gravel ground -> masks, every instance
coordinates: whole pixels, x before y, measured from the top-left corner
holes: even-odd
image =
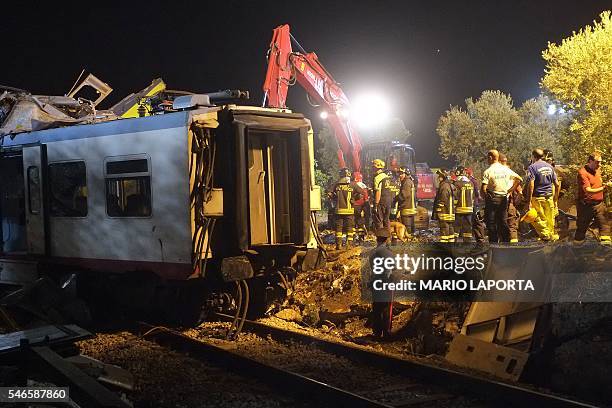
[[[294,342],[288,343],[281,343],[270,338],[263,338],[251,333],[242,333],[234,345],[233,351],[265,363],[295,372],[378,401],[392,404],[399,401],[407,401],[426,396],[440,396],[445,395],[447,397],[418,406],[443,407],[472,407],[476,406],[485,407],[484,403],[466,398],[449,395],[448,391],[433,387],[411,382],[404,377],[390,374],[323,351],[315,347]],[[229,324],[223,323],[205,323],[197,328],[185,331],[184,334],[202,341],[210,342],[220,345],[230,343],[223,338]]]
[[[168,350],[152,342],[141,339],[128,332],[111,334],[99,334],[96,338],[77,343],[82,353],[107,363],[117,365],[129,371],[135,377],[135,391],[128,394],[129,401],[133,401],[135,408],[163,408],[167,407],[182,408],[217,407],[305,407],[309,405],[281,396],[258,381],[229,373],[216,367]]]

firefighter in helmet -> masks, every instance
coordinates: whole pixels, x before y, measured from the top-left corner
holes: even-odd
[[[415,230],[415,216],[417,213],[416,199],[415,198],[416,189],[409,169],[405,167],[400,167],[399,171],[400,189],[398,197],[398,204],[401,222],[406,228],[407,238],[412,238]]]
[[[399,169],[400,168],[396,167],[392,170],[387,170],[387,174],[389,177],[389,188],[392,194],[392,200],[389,218],[390,218],[390,228],[391,226],[391,222],[395,221],[399,221],[398,198],[400,190]],[[397,233],[395,228],[391,228],[391,235],[392,243],[396,243],[398,239],[404,237],[399,237]]]
[[[355,216],[355,226],[357,238],[363,240],[367,235],[367,229],[365,219],[367,209],[366,208],[369,204],[368,188],[363,182],[363,175],[359,172],[353,172],[353,183],[354,183],[363,190],[363,193],[358,196],[354,202]]]
[[[380,230],[389,230],[390,213],[393,202],[393,193],[390,185],[391,181],[390,177],[384,172],[385,162],[379,159],[372,160],[372,166],[374,171],[373,186],[372,190],[374,191],[374,212],[373,216],[375,233],[378,235]]]
[[[472,217],[474,209],[474,186],[466,174],[464,167],[459,166],[455,169],[456,179],[454,183],[456,195],[456,218],[454,227],[455,229],[455,236],[458,236],[462,238],[463,242],[472,242]]]
[[[363,194],[363,189],[356,184],[351,182],[350,172],[347,167],[339,170],[339,180],[334,186],[332,194],[336,202],[336,216],[335,225],[336,249],[338,250],[342,248],[343,232],[347,237],[347,247],[351,247],[353,242],[355,221],[355,212],[354,207],[355,195]]]
[[[432,218],[437,219],[440,227],[440,242],[455,242],[454,229],[455,215],[454,194],[454,190],[448,170],[445,169],[441,169],[436,172],[439,180],[439,185],[434,202]]]

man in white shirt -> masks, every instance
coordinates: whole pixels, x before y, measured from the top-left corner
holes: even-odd
[[[511,169],[503,165],[499,161],[499,152],[496,150],[490,150],[486,156],[490,165],[483,174],[481,190],[485,199],[485,219],[488,232],[489,242],[493,243],[510,241],[509,229],[507,223],[508,199],[508,195],[514,191],[522,180],[520,176]]]

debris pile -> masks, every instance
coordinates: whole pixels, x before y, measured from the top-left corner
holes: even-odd
[[[75,87],[65,96],[34,95],[25,90],[0,85],[0,136],[82,123],[89,123],[117,118],[110,111],[97,111],[96,107],[113,89],[90,73],[79,85]],[[85,87],[92,88],[97,99],[93,101],[77,95]]]
[[[372,331],[370,319],[371,305],[368,300],[362,300],[362,290],[367,290],[361,278],[361,270],[363,259],[362,252],[370,250],[374,244],[366,241],[365,245],[342,251],[330,251],[330,258],[323,269],[298,274],[286,300],[281,307],[266,323],[283,327],[283,321],[314,329],[321,333],[345,340],[361,344],[378,343],[371,336]],[[426,303],[410,301],[394,302],[393,315],[393,337],[383,344],[383,348],[403,354],[415,355],[444,354],[451,339],[459,331],[470,303]]]

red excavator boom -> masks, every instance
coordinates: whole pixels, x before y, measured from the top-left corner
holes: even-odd
[[[320,62],[314,52],[306,53],[290,33],[290,25],[283,25],[274,29],[268,56],[268,66],[265,81],[263,86],[264,94],[264,107],[286,108],[286,99],[289,86],[297,81],[307,92],[311,100],[317,104],[325,107],[327,111],[327,119],[334,131],[339,147],[338,156],[341,167],[346,167],[345,157],[350,159],[351,166],[353,171],[360,171],[361,164],[360,159],[361,144],[359,135],[351,125],[349,118],[349,103],[348,99],[338,84]],[[300,52],[292,52],[292,41],[296,44]]]

